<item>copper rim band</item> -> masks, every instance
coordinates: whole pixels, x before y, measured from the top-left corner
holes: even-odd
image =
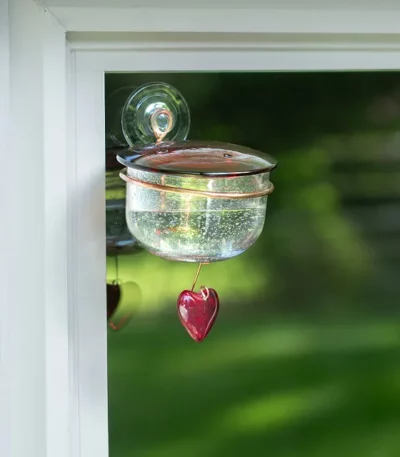
[[[240,192],[219,192],[205,191],[190,189],[186,189],[170,186],[146,182],[129,176],[126,173],[126,168],[120,174],[120,176],[124,181],[150,189],[155,190],[172,193],[180,193],[213,198],[233,199],[236,198],[240,199],[262,197],[271,194],[274,189],[274,185],[269,181],[266,188],[256,191],[244,193]]]

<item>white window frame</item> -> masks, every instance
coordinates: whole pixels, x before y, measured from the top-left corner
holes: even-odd
[[[173,10],[152,9],[84,8],[53,7],[50,11],[29,0],[0,0],[0,136],[2,140],[0,177],[3,205],[2,214],[9,214],[0,225],[2,295],[0,299],[0,444],[3,457],[108,457],[106,292],[105,283],[104,72],[187,71],[229,71],[400,70],[400,12],[321,11],[231,10],[227,21],[227,11],[221,7],[212,11],[177,8]]]

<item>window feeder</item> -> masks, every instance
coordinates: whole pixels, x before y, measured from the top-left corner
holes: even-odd
[[[152,254],[169,260],[198,263],[199,267],[191,289],[183,291],[178,298],[178,316],[191,337],[198,342],[203,341],[216,319],[219,307],[219,297],[214,289],[204,286],[196,293],[195,288],[202,265],[232,258],[242,253],[255,243],[262,231],[265,219],[268,197],[275,188],[268,178],[277,163],[273,157],[246,147],[223,143],[186,140],[190,124],[189,108],[183,97],[175,88],[163,83],[151,83],[127,93],[125,89],[111,95],[108,138],[119,145],[128,144],[129,148],[118,152],[117,159],[125,168],[119,175],[126,183],[126,223],[130,233],[139,244]]]

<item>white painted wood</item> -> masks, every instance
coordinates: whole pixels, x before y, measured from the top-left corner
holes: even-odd
[[[1,280],[0,291],[0,333],[0,440],[2,452],[6,457],[10,456],[10,443],[11,439],[10,420],[11,407],[10,402],[10,385],[12,380],[8,373],[8,368],[13,360],[13,350],[10,335],[10,327],[7,321],[9,301],[11,293],[8,262],[12,261],[10,257],[11,252],[9,248],[8,233],[12,228],[12,220],[8,215],[8,201],[6,197],[8,195],[10,178],[8,171],[0,167],[0,193],[4,197],[0,199],[0,211],[3,216],[0,226],[0,276]],[[5,163],[9,147],[9,110],[10,64],[9,15],[8,0],[0,0],[0,136],[2,143],[0,150],[1,164]]]
[[[65,6],[98,8],[112,6],[115,8],[126,8],[135,7],[168,8],[172,9],[181,8],[203,8],[207,9],[220,8],[253,8],[265,8],[274,9],[278,8],[287,9],[313,9],[317,8],[326,9],[356,9],[360,11],[367,9],[396,9],[400,8],[398,0],[381,0],[378,2],[371,0],[337,0],[334,2],[331,0],[247,0],[245,4],[242,0],[168,0],[168,3],[164,0],[113,0],[111,3],[110,0],[47,0],[46,4],[51,7],[54,6]]]
[[[13,222],[8,234],[8,246],[2,258],[8,265],[10,286],[9,309],[6,315],[10,325],[9,334],[11,355],[7,369],[10,382],[10,455],[20,457],[28,455],[46,455],[46,338],[45,311],[46,307],[45,266],[45,220],[43,136],[44,129],[42,108],[43,82],[41,27],[41,12],[33,3],[23,0],[16,0],[9,3],[10,25],[10,99],[9,156],[1,171],[8,183],[8,212]],[[18,177],[12,173],[13,169],[18,171]]]
[[[61,6],[50,7],[51,11],[67,31],[105,32],[186,32],[231,33],[288,33],[377,34],[400,33],[400,9],[357,10],[339,9],[335,10],[319,9],[291,9],[245,8],[237,9],[215,8],[211,10],[206,8],[170,8],[166,7],[152,8],[145,7],[129,8],[119,8],[114,6],[112,1],[108,5],[100,8]]]
[[[199,50],[212,52],[231,49],[238,50],[302,51],[348,51],[352,50],[361,51],[377,50],[381,51],[396,50],[400,49],[400,35],[392,34],[379,35],[363,34],[297,34],[289,33],[285,34],[227,33],[222,34],[214,33],[175,33],[121,32],[111,33],[89,32],[68,32],[68,41],[74,49],[81,50],[111,51],[122,50],[164,51],[175,50],[195,51]]]
[[[41,31],[42,35],[43,132],[44,223],[45,227],[44,236],[45,310],[45,344],[46,384],[45,388],[46,400],[46,457],[69,457],[70,410],[69,399],[70,390],[69,347],[73,342],[69,340],[67,263],[68,258],[67,239],[68,222],[67,217],[67,102],[67,62],[66,31],[48,14],[42,11]]]
[[[97,71],[116,72],[132,72],[141,71],[145,72],[160,71],[305,71],[328,70],[332,71],[353,70],[365,70],[382,69],[395,70],[400,68],[400,50],[395,50],[383,52],[376,50],[368,52],[332,50],[328,52],[324,51],[310,51],[302,49],[283,52],[269,49],[259,50],[220,50],[212,52],[200,49],[190,52],[179,50],[158,51],[128,50],[120,51],[86,52],[78,53],[79,64],[86,72],[90,69]]]
[[[80,429],[80,397],[79,386],[80,382],[79,361],[79,306],[80,308],[78,283],[79,267],[77,263],[79,259],[78,255],[79,251],[76,241],[78,237],[77,230],[77,220],[76,201],[78,201],[77,186],[77,161],[76,122],[76,69],[75,54],[67,44],[67,120],[67,158],[66,162],[67,174],[66,188],[67,192],[67,235],[68,257],[67,267],[68,287],[68,311],[69,333],[69,389],[70,393],[69,398],[70,437],[69,448],[71,457],[81,457],[80,440],[81,436]]]
[[[3,3],[0,16],[2,20],[1,29],[6,35],[7,50],[1,54],[1,68],[5,62],[4,57],[8,53],[7,74],[1,78],[2,114],[6,118],[1,135],[2,141],[0,180],[2,187],[2,221],[0,225],[2,290],[7,292],[5,299],[1,301],[1,366],[2,390],[6,395],[0,408],[1,440],[1,455],[5,457],[69,457],[69,395],[67,289],[66,263],[67,245],[65,142],[66,138],[65,110],[66,88],[65,59],[65,32],[51,17],[30,0],[14,0]]]
[[[74,309],[74,326],[79,343],[75,347],[75,361],[73,370],[77,375],[79,419],[79,457],[108,457],[108,437],[107,356],[106,293],[105,212],[105,163],[104,149],[105,145],[104,74],[102,70],[91,69],[85,70],[77,61],[75,77],[75,92],[74,96],[76,105],[75,121],[76,131],[75,160],[76,178],[75,187],[70,189],[73,226],[71,245],[72,252],[71,265],[71,284],[74,301],[71,305]]]

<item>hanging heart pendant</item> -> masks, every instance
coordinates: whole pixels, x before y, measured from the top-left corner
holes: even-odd
[[[192,290],[185,290],[178,296],[177,307],[178,315],[182,324],[185,328],[193,340],[197,342],[201,342],[206,338],[214,323],[218,314],[219,308],[219,299],[216,290],[202,286],[201,285],[200,292],[195,292]]]

